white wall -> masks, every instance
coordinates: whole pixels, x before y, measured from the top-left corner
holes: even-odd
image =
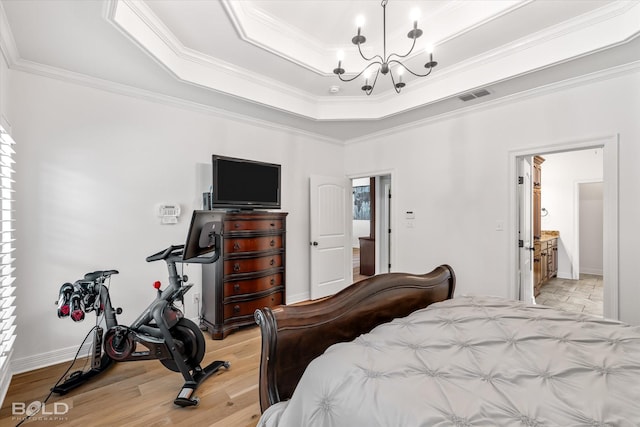
[[[588,274],[603,275],[603,185],[600,181],[596,183],[584,183],[579,185],[579,272]]]
[[[169,245],[184,243],[192,209],[201,207],[202,174],[213,153],[242,157],[282,164],[282,210],[287,212],[287,302],[308,298],[309,256],[309,209],[308,190],[310,174],[343,176],[343,146],[285,130],[257,125],[106,92],[12,70],[11,104],[14,138],[17,142],[17,273],[18,337],[13,361],[17,371],[29,369],[71,357],[95,318],[92,314],[82,324],[75,324],[69,319],[57,319],[55,302],[60,284],[78,279],[87,271],[116,268],[121,272],[112,279],[111,289],[113,305],[125,309],[119,321],[129,324],[155,296],[154,280],[166,281],[165,263],[145,263],[145,257]],[[160,202],[180,203],[184,209],[178,225],[161,226],[154,210]],[[185,267],[185,273],[199,286],[200,266]],[[197,312],[189,297],[196,289],[187,294],[186,315],[196,318]]]
[[[10,132],[10,124],[7,117],[8,111],[9,95],[8,97],[9,79],[9,69],[4,57],[0,51],[0,124],[4,127],[6,131]]]
[[[556,230],[560,232],[558,252],[558,277],[577,280],[579,276],[579,265],[580,255],[578,234],[578,214],[579,210],[578,197],[578,183],[583,182],[603,181],[603,149],[591,149],[544,155],[545,162],[541,166],[542,179],[541,206],[547,209],[548,215],[541,218],[542,230]],[[601,238],[600,244],[602,247],[602,229],[600,233]]]
[[[510,244],[507,230],[513,229],[509,201],[514,198],[509,192],[509,152],[547,146],[588,137],[619,134],[619,267],[619,311],[621,320],[640,325],[640,289],[637,285],[637,237],[640,233],[640,199],[636,196],[640,183],[640,169],[636,166],[640,155],[640,74],[637,70],[610,78],[520,98],[426,122],[348,145],[346,151],[346,170],[350,175],[393,170],[393,209],[397,214],[412,209],[416,214],[413,228],[408,228],[399,215],[393,215],[392,267],[396,271],[425,272],[442,263],[451,264],[458,276],[456,294],[475,293],[509,296],[515,287],[509,272],[509,256]],[[505,223],[505,231],[497,231],[497,221]]]
[[[352,220],[352,248],[359,248],[360,244],[359,237],[370,237],[370,220]]]

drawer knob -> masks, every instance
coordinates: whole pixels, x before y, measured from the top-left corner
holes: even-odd
[[[234,223],[234,227],[236,228],[240,228],[240,223],[236,223],[238,222]]]
[[[240,244],[239,242],[235,242],[233,246],[234,250],[239,250],[240,248]]]
[[[233,308],[234,313],[239,313],[240,311],[240,307],[239,305],[235,305]]]
[[[273,259],[270,260],[270,264],[272,267],[275,263],[275,260]]]
[[[275,241],[272,239],[270,242],[270,246],[272,247],[275,246]]]
[[[236,272],[240,271],[240,265],[239,263],[235,263],[233,267],[233,271]]]
[[[271,285],[275,284],[275,278],[271,278],[270,283]]]
[[[240,285],[236,283],[235,285],[234,283],[234,288],[233,286],[235,292],[239,292],[240,290]]]
[[[270,225],[271,227],[275,227],[275,223],[271,223]]]

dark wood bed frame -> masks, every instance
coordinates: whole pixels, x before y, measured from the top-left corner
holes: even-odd
[[[255,319],[261,329],[262,341],[259,388],[261,411],[276,403],[290,398],[308,364],[334,343],[351,341],[360,335],[369,332],[376,326],[407,315],[432,303],[452,298],[455,286],[455,274],[449,265],[441,265],[429,273],[422,275],[391,273],[374,276],[351,285],[333,296],[308,304],[259,309],[255,313]]]

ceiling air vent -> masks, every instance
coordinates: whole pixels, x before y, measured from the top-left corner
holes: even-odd
[[[490,94],[489,90],[483,89],[479,89],[479,90],[472,92],[466,93],[462,95],[459,96],[459,99],[465,102],[470,101],[474,99],[482,97]]]

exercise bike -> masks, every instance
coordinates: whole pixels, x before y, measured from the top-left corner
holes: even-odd
[[[58,303],[58,317],[68,317],[77,322],[83,320],[86,312],[95,311],[97,317],[104,315],[105,330],[99,325],[95,329],[90,370],[73,372],[64,382],[53,387],[52,392],[62,395],[108,369],[115,362],[157,359],[169,370],[182,373],[185,383],[173,403],[181,407],[198,405],[199,399],[192,394],[202,382],[222,367],[229,369],[229,361],[215,361],[203,368],[200,364],[205,354],[205,340],[202,332],[195,323],[184,317],[183,313],[174,305],[174,301],[183,300],[184,294],[193,286],[183,284],[189,279],[177,273],[176,263],[212,263],[218,261],[220,250],[220,224],[211,220],[210,213],[206,211],[194,211],[185,245],[171,246],[146,258],[147,262],[165,260],[169,274],[169,286],[162,291],[160,282],[155,282],[154,286],[157,290],[157,297],[130,326],[118,325],[116,315],[122,313],[122,309],[112,307],[107,282],[112,275],[119,274],[117,270],[96,271],[85,274],[83,278],[72,284],[67,282],[61,286]]]

